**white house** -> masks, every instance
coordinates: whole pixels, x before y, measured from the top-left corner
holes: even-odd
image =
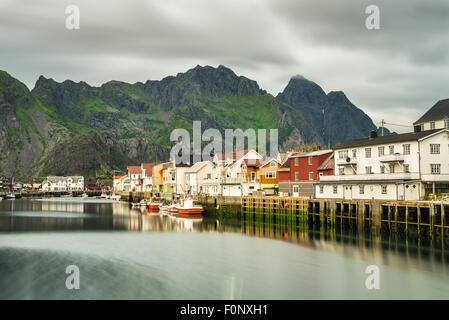
[[[439,101],[431,108],[418,120],[414,124],[414,126],[419,126],[421,129],[421,131],[436,129],[449,129],[449,99]]]
[[[378,136],[374,134],[369,138],[355,140],[339,146],[335,150],[334,176],[322,176],[320,182],[315,185],[315,198],[373,199],[378,200],[420,200],[430,193],[436,194],[449,191],[449,129],[437,129],[432,130],[385,136]]]
[[[185,176],[186,189],[188,193],[193,195],[200,194],[207,194],[214,195],[218,194],[219,188],[219,181],[217,172],[216,167],[212,162],[208,161],[202,161],[194,164],[190,169],[186,171]]]
[[[222,154],[214,156],[214,161],[217,165],[218,168],[216,169],[220,171],[220,185],[221,195],[226,196],[240,196],[243,194],[242,185],[242,164],[245,160],[250,163],[255,163],[263,160],[264,157],[254,150],[250,149],[241,151],[237,150],[228,154]]]
[[[42,182],[42,190],[45,192],[58,192],[79,191],[84,191],[84,176],[49,176]]]

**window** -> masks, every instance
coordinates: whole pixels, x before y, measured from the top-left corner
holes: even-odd
[[[207,178],[205,179],[211,179],[211,174],[207,174]]]
[[[389,167],[389,171],[390,173],[394,173],[394,172],[395,168],[394,170],[395,166],[394,164],[390,164]]]
[[[441,164],[433,164],[429,165],[431,166],[431,174],[440,174],[441,172]]]
[[[365,168],[366,174],[371,174],[372,172],[372,167],[370,166],[366,166]]]
[[[308,157],[308,164],[311,165],[313,164],[313,157],[309,156],[311,157]]]
[[[410,153],[410,144],[404,144],[403,147],[403,154],[405,155],[409,155]]]
[[[340,151],[338,152],[339,158],[340,159],[346,159],[348,156],[348,151]]]
[[[314,173],[313,172],[309,172],[309,180],[313,180],[314,178]]]
[[[447,129],[449,129],[449,120],[445,120],[444,123],[444,127]]]
[[[295,158],[295,166],[298,166],[299,164],[299,158]]]
[[[382,164],[382,166],[380,166],[380,173],[383,174],[385,173],[385,168]]]
[[[356,158],[357,152],[357,150],[355,149],[353,150],[352,151],[352,157],[355,158]]]
[[[271,179],[276,178],[276,172],[267,172],[266,171],[265,176],[267,179]]]
[[[321,194],[324,193],[324,186],[322,185],[319,186],[319,191]]]
[[[247,170],[247,168],[246,164],[243,164],[242,167],[243,170]]]
[[[410,172],[409,169],[409,164],[404,164],[404,171],[405,173],[409,173]]]
[[[360,194],[364,194],[364,185],[360,185],[359,188],[359,192]]]
[[[276,163],[277,162],[273,161],[270,163],[270,167],[276,167]]]
[[[382,194],[387,194],[387,187],[388,186],[384,185],[382,187]]]
[[[337,194],[337,187],[335,184],[333,187],[333,194]]]
[[[254,181],[255,179],[255,172],[251,172],[251,180]]]
[[[378,154],[379,156],[383,156],[385,153],[385,147],[378,147]]]
[[[430,144],[430,153],[433,154],[440,154],[440,144]]]
[[[340,175],[344,175],[344,168],[339,168],[339,173]]]
[[[435,122],[433,121],[431,122],[430,123],[430,127],[431,131],[433,129],[435,129]]]
[[[371,148],[366,148],[365,151],[365,157],[367,158],[371,158]]]
[[[394,146],[389,146],[389,154],[394,154],[394,150],[395,152],[394,147]]]
[[[299,179],[299,173],[297,172],[295,172],[295,180],[298,181]]]

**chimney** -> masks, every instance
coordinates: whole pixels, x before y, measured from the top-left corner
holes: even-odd
[[[414,128],[414,132],[417,133],[421,132],[421,126],[419,125],[415,125]]]
[[[370,138],[373,139],[377,137],[377,130],[372,130],[370,134]]]

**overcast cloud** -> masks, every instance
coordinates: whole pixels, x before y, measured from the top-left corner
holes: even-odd
[[[275,95],[285,87],[291,75],[300,74],[322,86],[325,92],[343,90],[351,101],[370,115],[376,123],[383,119],[391,123],[410,124],[438,100],[449,97],[449,1],[392,0],[376,1],[350,0],[315,0],[311,1],[291,0],[160,0],[154,1],[118,0],[64,0],[0,0],[0,68],[22,81],[31,89],[40,74],[58,81],[69,79],[99,85],[109,80],[119,80],[133,83],[138,81],[155,80],[184,71],[198,65],[226,65],[239,74],[256,80],[262,88]],[[70,4],[78,5],[81,11],[81,29],[69,31],[65,27],[65,7]],[[365,9],[370,3],[380,7],[381,30],[367,30],[365,26]],[[392,130],[403,131],[408,129],[391,126]]]

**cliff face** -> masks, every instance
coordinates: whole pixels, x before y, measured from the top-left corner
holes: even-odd
[[[223,66],[216,68],[198,66],[186,72],[157,81],[131,84],[117,81],[110,81],[99,87],[93,87],[83,82],[77,83],[68,80],[61,83],[41,76],[31,92],[20,82],[2,71],[0,81],[0,111],[3,120],[0,125],[0,146],[4,151],[0,159],[0,170],[4,175],[35,176],[51,174],[81,174],[86,175],[109,172],[116,169],[124,169],[125,164],[168,160],[170,145],[170,132],[176,128],[184,128],[192,132],[192,120],[202,120],[202,129],[215,128],[222,132],[228,128],[279,129],[280,147],[284,149],[297,147],[303,144],[319,144],[324,141],[298,111],[262,90],[255,81],[237,75],[231,70]]]
[[[278,94],[277,98],[295,108],[316,130],[324,143],[332,146],[339,142],[342,143],[359,138],[367,137],[372,130],[378,129],[369,116],[349,101],[345,94],[341,91],[333,92],[326,94],[320,86],[313,82],[308,80],[301,76],[296,76],[291,78],[288,84],[282,92]],[[387,128],[385,134],[390,134]]]

